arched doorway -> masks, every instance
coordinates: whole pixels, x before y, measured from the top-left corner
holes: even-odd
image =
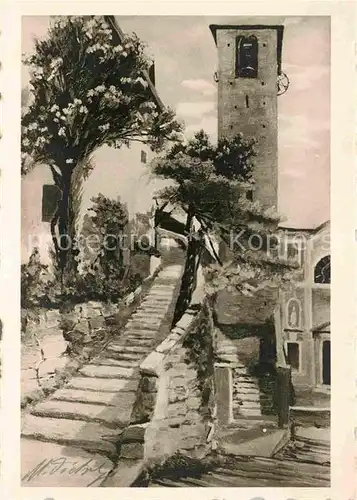
[[[329,340],[325,340],[322,344],[322,381],[323,385],[330,385],[331,383],[331,363],[330,342]]]

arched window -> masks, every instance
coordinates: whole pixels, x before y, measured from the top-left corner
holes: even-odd
[[[330,255],[328,255],[319,260],[319,261],[316,265],[314,271],[314,282],[318,284],[330,284],[331,268]]]
[[[258,42],[257,38],[253,35],[249,36],[241,36],[237,37],[236,42],[236,77],[257,78],[258,74]]]

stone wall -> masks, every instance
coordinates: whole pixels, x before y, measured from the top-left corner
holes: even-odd
[[[31,402],[43,397],[42,390],[51,391],[63,385],[66,376],[75,371],[85,362],[93,356],[109,338],[115,325],[116,330],[126,323],[128,318],[150,286],[152,281],[160,269],[159,259],[156,259],[156,263],[150,276],[144,280],[141,286],[117,303],[107,303],[91,301],[75,305],[73,311],[61,314],[58,309],[44,310],[40,311],[39,322],[29,322],[22,339],[21,351],[21,381],[22,407]]]
[[[131,420],[131,425],[124,433],[121,440],[120,459],[145,459],[146,463],[157,462],[170,456],[178,451],[191,457],[202,457],[211,449],[213,432],[213,359],[211,359],[211,369],[205,373],[197,362],[197,357],[194,352],[195,348],[192,341],[207,320],[204,309],[188,310],[166,339],[144,360],[140,367],[141,377]],[[206,325],[204,334],[207,341],[206,360],[211,357],[210,347],[212,343],[210,325]]]

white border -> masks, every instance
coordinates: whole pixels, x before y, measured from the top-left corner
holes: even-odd
[[[50,497],[56,500],[80,499],[93,500],[115,499],[122,495],[126,498],[165,499],[167,490],[158,488],[120,490],[95,488],[20,488],[20,457],[19,453],[20,419],[19,411],[20,395],[20,320],[19,309],[20,257],[20,63],[20,15],[78,14],[157,15],[200,15],[211,16],[234,15],[332,15],[332,142],[331,244],[333,260],[331,297],[332,301],[331,326],[334,338],[332,372],[332,488],[326,489],[307,488],[299,489],[250,488],[171,489],[169,494],[173,500],[188,495],[193,498],[218,498],[228,500],[261,498],[274,500],[301,499],[355,499],[355,467],[354,414],[355,374],[353,353],[356,318],[356,299],[357,267],[354,263],[356,248],[354,233],[357,222],[354,168],[354,145],[356,90],[354,37],[356,30],[356,12],[353,2],[326,1],[322,2],[240,2],[208,1],[174,2],[134,1],[117,3],[80,1],[72,2],[17,2],[10,0],[2,3],[0,49],[3,66],[0,75],[3,98],[2,118],[3,138],[0,142],[1,194],[0,219],[1,223],[0,316],[4,320],[1,452],[1,495],[4,500],[43,500]]]

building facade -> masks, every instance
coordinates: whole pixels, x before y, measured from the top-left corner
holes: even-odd
[[[326,222],[314,230],[306,231],[295,231],[290,229],[285,232],[286,241],[290,244],[290,251],[301,265],[300,279],[295,281],[290,291],[282,293],[280,312],[281,316],[282,333],[285,347],[286,356],[291,367],[294,386],[299,387],[329,387],[331,382],[330,363],[330,295],[331,262],[330,255],[330,223]]]

